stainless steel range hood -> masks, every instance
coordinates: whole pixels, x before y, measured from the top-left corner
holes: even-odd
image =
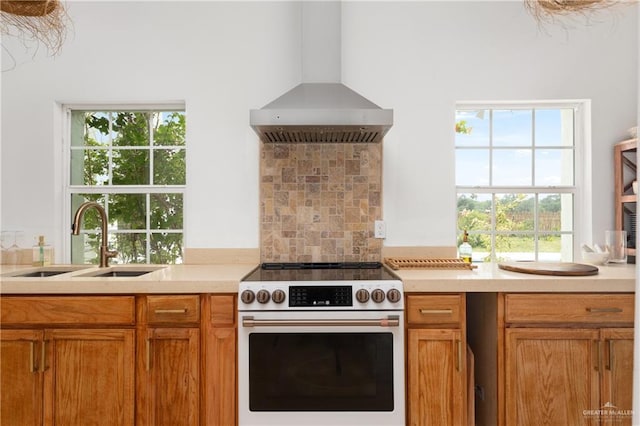
[[[338,81],[340,80],[341,61],[341,5],[339,1],[333,2],[302,2],[302,70],[303,82],[260,109],[250,111],[250,124],[264,143],[379,143],[393,124],[393,109],[383,109]]]
[[[393,110],[382,109],[341,83],[302,83],[261,109],[250,111],[250,124],[264,142],[281,143],[297,143],[320,142],[328,143],[349,142],[380,142],[393,123]]]

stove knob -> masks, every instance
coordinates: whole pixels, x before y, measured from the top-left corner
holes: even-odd
[[[256,299],[259,303],[264,304],[270,301],[270,293],[266,290],[262,289],[264,290],[260,290],[257,292]]]
[[[399,290],[394,288],[387,291],[387,298],[390,302],[395,303],[399,302],[401,298],[401,294]]]
[[[275,303],[279,304],[285,301],[286,295],[284,291],[280,289],[278,289],[274,291],[272,295],[272,299]]]
[[[255,299],[255,295],[253,291],[251,290],[244,290],[241,294],[240,298],[243,303],[248,304],[252,303]]]
[[[385,294],[383,290],[379,289],[374,289],[371,294],[372,300],[376,303],[380,303],[384,301],[385,299]]]
[[[369,292],[365,289],[360,289],[356,292],[355,297],[356,295],[356,300],[361,303],[366,303],[369,299]]]

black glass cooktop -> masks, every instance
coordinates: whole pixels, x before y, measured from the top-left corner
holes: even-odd
[[[397,280],[398,278],[390,273],[380,262],[331,262],[329,263],[264,263],[250,274],[242,280],[245,281],[345,281],[368,280]]]

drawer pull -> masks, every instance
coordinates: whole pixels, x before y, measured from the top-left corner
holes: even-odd
[[[454,312],[453,311],[452,309],[420,309],[420,313],[424,315],[435,314],[446,314],[450,315]]]
[[[187,312],[187,308],[182,308],[184,309],[157,309],[154,311],[156,315],[157,314],[186,314]]]
[[[604,308],[587,308],[586,310],[591,313],[619,313],[623,312],[623,308],[607,307]]]

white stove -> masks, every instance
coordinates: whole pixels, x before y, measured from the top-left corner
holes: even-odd
[[[238,307],[238,338],[239,422],[240,426],[331,425],[405,425],[404,378],[404,302],[402,282],[379,263],[358,263],[288,264],[263,264],[240,283]]]

